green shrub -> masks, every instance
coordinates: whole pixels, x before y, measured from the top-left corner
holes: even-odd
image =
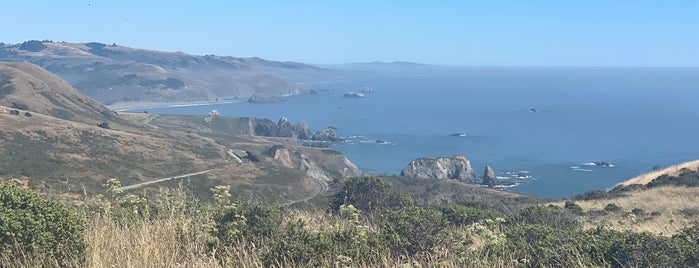
[[[394,251],[398,253],[406,252],[410,254],[430,254],[441,238],[441,233],[446,224],[441,215],[432,209],[424,206],[416,205],[411,205],[397,211],[384,211],[385,217],[381,223],[381,230]]]
[[[560,229],[575,230],[579,229],[583,226],[577,219],[577,217],[568,211],[554,206],[532,206],[520,210],[517,214],[510,216],[508,222],[514,225],[520,225],[533,224],[552,227]]]
[[[696,243],[690,243],[681,239],[664,237],[651,234],[646,232],[640,233],[628,231],[622,232],[598,229],[590,232],[594,235],[594,243],[603,250],[605,258],[611,266],[618,267],[695,267],[699,264],[697,261],[697,255],[699,251]]]
[[[360,210],[366,212],[370,212],[378,209],[387,208],[399,208],[413,201],[391,190],[391,185],[377,177],[369,176],[361,176],[359,177],[353,177],[347,180],[341,190],[334,195],[330,206],[333,211],[338,211],[341,205],[351,205]]]
[[[499,216],[498,213],[491,209],[478,207],[459,205],[451,205],[449,206],[442,206],[440,209],[445,220],[449,222],[458,226],[462,226],[467,225],[487,219],[493,219]]]
[[[50,255],[61,265],[81,263],[84,259],[85,250],[84,231],[84,220],[73,210],[57,202],[40,197],[37,193],[22,189],[9,183],[0,183],[0,253],[6,256],[25,256],[29,254]]]
[[[333,242],[330,236],[324,233],[318,233],[307,230],[303,221],[298,220],[296,221],[287,223],[280,238],[275,240],[276,243],[266,252],[262,256],[262,262],[265,267],[317,267],[324,266],[323,260],[327,258],[327,254],[332,252]]]
[[[630,212],[637,216],[642,216],[646,215],[646,213],[643,209],[635,208]]]
[[[622,208],[612,203],[610,203],[605,206],[604,211],[610,212],[614,212],[621,211]]]
[[[582,208],[574,202],[572,201],[566,201],[563,208],[569,211],[574,214],[578,215],[582,215]]]

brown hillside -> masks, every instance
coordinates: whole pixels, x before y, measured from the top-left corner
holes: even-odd
[[[0,96],[0,105],[43,114],[72,121],[93,125],[105,121],[112,121],[116,118],[113,112],[79,91],[58,77],[40,67],[30,63],[22,62],[0,62],[0,72],[5,77]]]
[[[328,153],[321,149],[298,146],[296,139],[270,139],[251,136],[244,126],[232,125],[222,131],[211,130],[218,128],[200,117],[169,117],[166,125],[159,126],[152,121],[157,115],[127,113],[119,114],[111,111],[44,69],[29,63],[0,63],[0,179],[23,178],[31,187],[79,198],[83,193],[96,191],[107,178],[118,178],[126,187],[146,182],[159,181],[148,186],[128,188],[132,190],[144,188],[148,191],[159,186],[171,186],[184,181],[193,190],[201,196],[210,196],[208,189],[213,186],[223,184],[234,186],[234,195],[239,198],[279,202],[290,202],[308,199],[327,189],[327,184],[343,176],[358,174],[356,167],[340,154]],[[276,159],[265,154],[273,145],[287,145],[289,157],[300,159]],[[190,178],[171,180],[161,180],[187,174],[204,173]],[[97,127],[100,122],[108,122],[109,126]]]

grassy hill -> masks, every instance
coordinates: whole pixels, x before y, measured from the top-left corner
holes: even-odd
[[[91,97],[104,104],[137,103],[174,103],[225,100],[245,100],[253,95],[270,96],[282,96],[304,94],[312,89],[296,83],[328,72],[316,67],[299,63],[270,61],[258,58],[241,58],[211,55],[200,56],[177,52],[167,52],[125,47],[114,44],[28,41],[20,44],[9,44],[0,47],[0,61],[24,61],[36,64],[54,73]]]
[[[200,131],[154,125],[148,114],[115,113],[42,68],[30,63],[0,63],[0,153],[3,157],[0,163],[0,178],[14,178],[26,181],[30,186],[77,200],[86,193],[93,192],[108,178],[117,178],[125,185],[134,184],[196,172],[210,170],[210,172],[190,178],[171,181],[145,187],[146,191],[155,191],[161,185],[175,185],[183,182],[194,191],[208,196],[208,189],[215,185],[225,184],[238,186],[237,196],[253,200],[287,202],[306,198],[319,192],[322,188],[309,173],[319,171],[339,177],[356,173],[333,172],[351,165],[342,155],[326,157],[322,149],[301,147],[296,141],[252,136],[248,133],[229,134],[223,131],[211,131],[203,117],[194,119],[183,117],[180,124],[195,124]],[[303,155],[316,170],[310,170],[295,166],[288,166],[264,154],[271,146],[285,144],[293,154]],[[249,159],[232,154],[232,149],[249,155]],[[179,122],[178,117],[172,117],[169,122]]]
[[[677,234],[681,230],[699,222],[699,172],[699,161],[691,161],[641,175],[621,183],[609,191],[593,191],[573,197],[574,201],[562,202],[556,202],[555,205],[572,209],[583,216],[585,223],[588,228],[604,225],[616,230],[628,230],[636,232],[649,232],[655,234],[668,236]]]

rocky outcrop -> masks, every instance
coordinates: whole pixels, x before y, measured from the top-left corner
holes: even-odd
[[[296,150],[292,147],[288,148],[282,145],[273,145],[265,154],[273,159],[283,166],[289,168],[303,171],[311,177],[317,180],[328,182],[333,181],[334,177],[344,177],[361,175],[361,171],[348,159],[341,154],[324,154],[321,161],[313,161],[318,159],[313,157],[312,152],[308,157],[305,153]]]
[[[481,184],[483,185],[487,185],[487,186],[492,188],[493,187],[497,184],[497,179],[492,168],[490,166],[486,166],[483,175]]]
[[[343,139],[342,138],[337,136],[335,132],[335,128],[333,127],[329,127],[325,129],[318,131],[314,133],[311,139],[317,141],[330,141],[334,142],[339,141],[343,141]]]
[[[272,120],[261,119],[253,120],[254,122],[252,128],[254,130],[253,134],[257,136],[278,137],[285,137],[303,139],[311,139],[311,133],[308,126],[305,122],[301,122],[297,124],[292,124],[286,117],[282,117],[275,125]]]
[[[451,157],[425,158],[419,158],[410,162],[407,167],[402,170],[401,175],[402,176],[431,179],[451,179],[469,183],[476,183],[477,179],[468,159],[462,155],[455,155]]]

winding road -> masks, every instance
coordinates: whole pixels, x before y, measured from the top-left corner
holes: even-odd
[[[205,174],[213,170],[214,169],[210,169],[208,170],[185,174],[171,177],[153,180],[132,185],[126,186],[120,188],[118,189],[124,191],[139,188],[148,185],[161,182],[168,181],[173,179],[184,178],[199,175]]]

